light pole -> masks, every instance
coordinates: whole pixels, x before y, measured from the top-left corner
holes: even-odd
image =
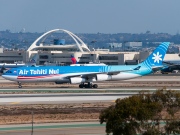
[[[31,135],[33,135],[33,116],[34,114],[32,110],[32,126]]]

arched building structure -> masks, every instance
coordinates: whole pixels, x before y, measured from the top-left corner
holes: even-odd
[[[72,55],[76,58],[79,63],[100,62],[107,64],[115,65],[120,64],[124,64],[124,59],[129,60],[135,59],[135,61],[138,61],[138,53],[136,52],[129,53],[131,52],[129,52],[125,54],[120,52],[109,52],[107,48],[107,50],[100,50],[96,51],[96,50],[91,51],[88,47],[78,36],[71,32],[67,30],[63,29],[55,29],[47,32],[42,35],[34,41],[27,51],[28,54],[30,59],[36,54],[39,56],[37,65],[38,64],[42,65],[47,62],[50,63],[62,64],[63,63],[67,65],[71,64],[71,55]],[[50,35],[59,31],[61,31],[67,33],[75,42],[75,44],[63,44],[59,45],[51,44],[47,45],[45,41]]]

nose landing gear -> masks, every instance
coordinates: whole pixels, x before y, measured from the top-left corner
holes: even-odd
[[[18,82],[18,88],[22,88],[21,82]]]
[[[81,83],[79,86],[79,88],[98,88],[98,85],[97,84],[93,84],[90,82],[86,83],[88,84]]]

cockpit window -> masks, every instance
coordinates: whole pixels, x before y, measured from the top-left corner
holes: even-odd
[[[12,71],[8,71],[5,73],[12,73]]]

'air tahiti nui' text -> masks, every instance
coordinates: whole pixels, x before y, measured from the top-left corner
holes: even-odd
[[[28,70],[26,69],[22,69],[24,70],[19,70],[18,74],[21,75],[28,75],[26,74],[35,75],[40,75],[43,74],[41,75],[50,74],[59,74],[59,69],[32,69]]]

